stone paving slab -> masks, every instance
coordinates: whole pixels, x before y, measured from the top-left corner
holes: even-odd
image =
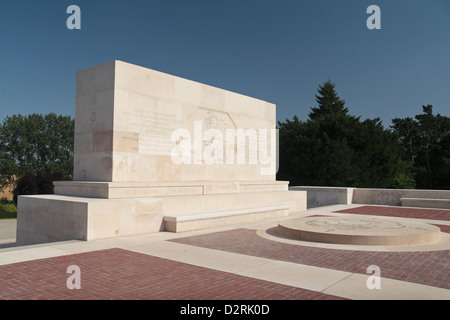
[[[353,273],[353,274],[323,291],[323,293],[332,294],[337,294],[340,296],[344,296],[349,299],[362,300],[450,300],[450,290],[443,289],[430,286],[426,286],[410,282],[391,279],[382,277],[380,281],[380,285],[378,289],[369,289],[367,286],[367,282],[368,276],[363,274]]]

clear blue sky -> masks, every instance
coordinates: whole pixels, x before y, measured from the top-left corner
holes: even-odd
[[[76,71],[114,60],[121,60],[268,101],[277,104],[277,120],[291,119],[295,115],[306,120],[311,107],[316,106],[315,96],[319,84],[329,80],[335,83],[338,94],[345,100],[350,113],[363,119],[381,117],[385,126],[390,126],[392,118],[411,116],[422,112],[422,104],[433,104],[435,112],[450,117],[450,0],[291,0],[129,0],[125,1],[105,0],[0,0],[0,121],[7,115],[51,112],[74,116]],[[81,8],[81,30],[70,30],[66,28],[67,8],[72,3]],[[369,30],[366,26],[367,6],[377,4],[381,10],[381,30]]]

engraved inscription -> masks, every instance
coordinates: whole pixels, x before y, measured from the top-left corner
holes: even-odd
[[[123,132],[117,131],[113,133],[116,136],[114,141],[115,143],[115,149],[116,151],[127,152],[139,152],[139,134],[134,132]]]
[[[222,193],[234,193],[238,192],[238,186],[235,184],[215,184],[211,185],[205,185],[205,194]]]
[[[139,153],[155,155],[170,155],[173,147],[173,143],[171,140],[171,133],[181,125],[182,121],[178,120],[176,114],[165,113],[143,109],[141,108],[128,113],[129,125],[130,132],[131,131],[139,133]]]
[[[325,232],[332,232],[338,230],[361,230],[376,229],[380,230],[395,229],[401,229],[406,227],[402,223],[395,221],[382,221],[358,220],[348,219],[350,220],[342,219],[312,219],[314,220],[305,221],[307,225],[316,227],[323,228]]]

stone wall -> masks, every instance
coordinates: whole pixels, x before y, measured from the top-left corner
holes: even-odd
[[[450,199],[450,190],[429,190],[407,189],[388,189],[366,188],[327,187],[311,186],[294,186],[289,188],[289,190],[296,191],[307,191],[308,208],[338,204],[370,204],[381,205],[402,206],[402,198],[433,199]],[[429,201],[427,205],[432,205]]]

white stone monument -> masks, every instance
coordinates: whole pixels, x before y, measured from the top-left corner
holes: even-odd
[[[277,162],[275,105],[264,101],[116,60],[77,73],[74,163],[74,181],[54,182],[55,195],[20,196],[18,206],[17,245],[75,239],[88,240],[118,236],[163,231],[179,232],[288,215],[289,213],[306,210],[306,191],[288,192],[288,181],[276,181]]]

